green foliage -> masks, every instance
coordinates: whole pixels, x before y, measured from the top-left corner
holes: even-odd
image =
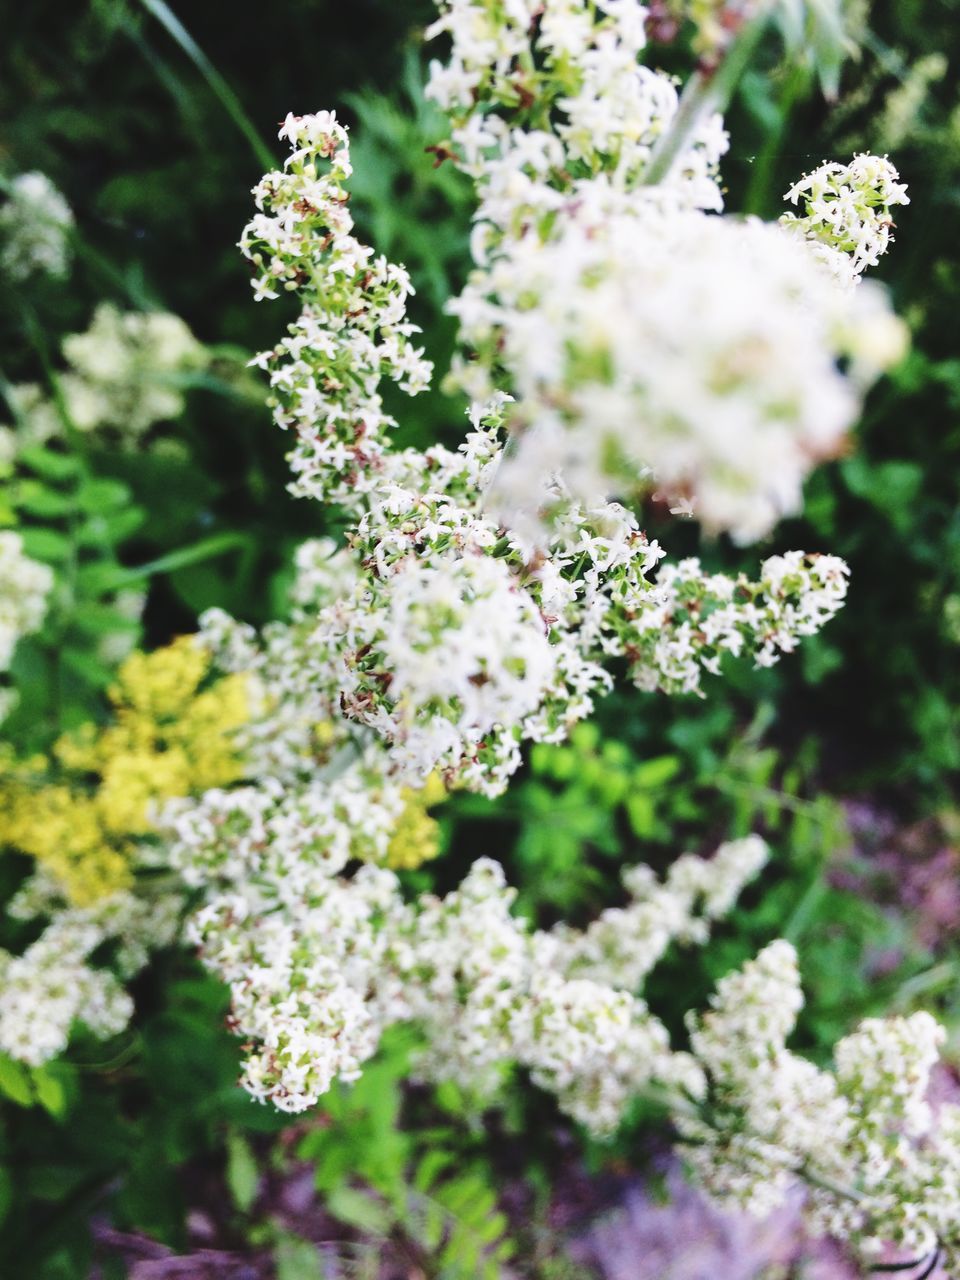
[[[379,1249],[390,1243],[422,1264],[426,1274],[441,1280],[495,1280],[512,1251],[487,1163],[465,1144],[463,1133],[447,1124],[405,1129],[401,1123],[405,1100],[402,1083],[408,1074],[412,1039],[395,1034],[356,1084],[336,1087],[325,1101],[318,1125],[300,1143],[298,1154],[314,1163],[316,1183],[328,1211],[341,1222],[380,1242]]]

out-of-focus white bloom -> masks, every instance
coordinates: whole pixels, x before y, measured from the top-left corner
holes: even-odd
[[[183,412],[184,400],[177,376],[206,366],[208,354],[179,317],[165,312],[123,313],[107,302],[97,307],[88,331],[66,337],[62,349],[70,369],[59,381],[73,425],[84,432],[106,427],[117,430],[123,438],[137,440],[156,422],[177,418]]]
[[[176,418],[184,411],[183,377],[207,366],[209,355],[178,316],[160,312],[122,312],[108,302],[97,307],[88,330],[65,337],[62,348],[68,369],[57,378],[65,410],[73,427],[85,433],[104,432],[126,444],[137,444],[155,423]],[[43,444],[64,434],[61,411],[37,383],[12,385],[8,390],[17,424],[6,436],[11,461],[23,446]]]
[[[897,1127],[910,1137],[922,1137],[930,1128],[931,1116],[926,1100],[931,1073],[945,1039],[945,1031],[929,1013],[919,1012],[908,1018],[866,1019],[854,1034],[838,1042],[835,1051],[838,1079],[851,1095],[869,1097],[877,1095],[885,1099],[882,1107],[875,1102],[859,1120],[864,1127],[871,1126],[878,1132]]]
[[[39,171],[17,175],[11,183],[6,201],[0,208],[0,268],[12,281],[24,283],[35,271],[61,278],[66,272],[70,258],[70,235],[74,225],[74,216],[65,198],[48,177]]]
[[[622,880],[631,900],[626,907],[608,909],[581,933],[559,926],[551,932],[554,960],[568,975],[588,978],[630,991],[638,991],[647,975],[674,940],[704,944],[708,937],[710,923],[728,914],[743,888],[763,868],[770,854],[765,842],[755,835],[722,845],[709,861],[686,853],[671,865],[662,883],[644,864],[626,870]]]
[[[708,1013],[690,1017],[691,1048],[708,1081],[702,1110],[679,1109],[675,1118],[682,1136],[691,1142],[688,1159],[710,1193],[764,1215],[780,1205],[797,1179],[809,1183],[805,1212],[812,1228],[855,1241],[865,1253],[875,1256],[892,1243],[905,1260],[928,1264],[939,1247],[950,1275],[960,1257],[957,1214],[960,1207],[960,1108],[943,1107],[935,1125],[925,1095],[945,1032],[927,1013],[867,1021],[835,1046],[835,1071],[820,1070],[785,1047],[802,1001],[794,949],[781,939],[719,983]]]
[[[786,213],[780,218],[781,225],[807,240],[840,282],[850,285],[856,283],[868,267],[876,266],[890,245],[894,225],[891,210],[894,206],[910,204],[905,185],[899,182],[898,171],[886,157],[859,154],[847,165],[827,161],[794,184],[784,197],[791,203],[802,206],[803,214]]]
[[[857,418],[865,386],[904,349],[902,332],[876,293],[842,291],[799,242],[774,226],[699,213],[612,213],[583,201],[557,216],[545,241],[532,226],[522,236],[506,239],[451,306],[460,319],[462,337],[478,358],[460,367],[474,395],[504,382],[518,399],[510,417],[519,442],[500,479],[512,495],[503,514],[537,508],[546,459],[578,497],[635,489],[646,473],[670,498],[690,500],[704,526],[748,542],[765,535],[780,517],[800,511],[803,481],[816,461],[837,454]]]
[[[469,356],[455,371],[461,387],[477,399],[500,387],[518,400],[510,419],[519,444],[502,470],[494,510],[517,530],[531,527],[550,471],[560,473],[568,492],[592,502],[652,481],[678,512],[693,509],[707,528],[747,542],[766,535],[778,518],[800,510],[803,480],[818,460],[836,455],[858,415],[864,390],[904,352],[905,336],[877,291],[855,303],[839,285],[875,262],[889,240],[890,205],[906,202],[905,191],[889,161],[859,155],[850,166],[826,165],[793,187],[787,198],[805,201],[806,215],[782,219],[807,251],[769,225],[704,215],[724,207],[715,177],[728,140],[718,117],[701,124],[660,183],[647,185],[643,176],[657,142],[671,126],[679,105],[672,80],[637,61],[645,47],[645,11],[636,3],[586,6],[575,0],[550,0],[536,7],[459,0],[445,4],[431,34],[448,33],[453,44],[447,69],[435,62],[428,91],[451,116],[453,155],[476,182],[479,202],[471,244],[477,268],[464,293],[452,303]],[[748,17],[750,6],[706,6],[694,13],[701,39],[715,52]]]
[[[742,968],[719,981],[708,1012],[699,1018],[690,1015],[691,1049],[709,1079],[711,1105],[716,1111],[719,1123],[680,1117],[681,1133],[696,1144],[690,1156],[698,1174],[713,1193],[736,1201],[754,1213],[763,1214],[779,1206],[807,1158],[817,1158],[819,1169],[832,1172],[830,1153],[849,1133],[846,1105],[838,1097],[834,1078],[786,1050],[786,1042],[803,1002],[795,952],[789,943],[778,939]]]
[[[5,393],[15,417],[16,426],[0,428],[3,433],[3,453],[6,461],[14,462],[20,449],[27,446],[40,445],[62,433],[62,419],[55,403],[46,396],[42,387],[34,383],[21,383],[8,386]]]
[[[700,1019],[691,1019],[691,1046],[701,1062],[718,1078],[735,1080],[749,1074],[756,1063],[768,1059],[784,1045],[803,1003],[796,954],[790,943],[778,940],[767,947],[741,969],[721,979],[710,1002],[710,1011]]]
[[[31,1066],[39,1066],[64,1051],[75,1023],[82,1024],[94,1037],[102,1039],[118,1034],[128,1024],[134,1005],[122,983],[145,965],[150,950],[171,943],[177,931],[181,904],[176,894],[146,901],[124,891],[89,907],[58,910],[41,935],[20,955],[0,954],[0,1051]],[[43,885],[28,884],[11,905],[10,914],[24,918],[49,912]],[[91,954],[108,939],[115,941],[117,974],[90,962]]]
[[[18,638],[40,629],[46,610],[47,598],[53,586],[54,577],[51,568],[27,557],[23,551],[23,541],[19,534],[9,531],[0,531],[0,672],[8,670]]]

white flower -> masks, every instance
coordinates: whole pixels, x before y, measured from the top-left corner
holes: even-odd
[[[471,386],[482,390],[481,371],[489,365],[492,379],[506,376],[518,402],[511,416],[519,442],[498,483],[510,494],[501,507],[507,517],[538,508],[546,470],[559,470],[571,491],[585,497],[637,488],[650,473],[658,489],[681,503],[690,501],[704,526],[748,542],[766,534],[780,517],[800,510],[803,480],[817,460],[837,454],[859,414],[863,391],[879,370],[902,352],[902,332],[873,290],[841,291],[802,245],[776,227],[698,213],[612,212],[587,199],[555,218],[548,240],[529,229],[517,239],[505,239],[451,307],[460,316],[463,339],[480,357],[470,368]],[[839,360],[851,362],[848,376],[838,370]]]
[[[53,572],[49,567],[31,559],[24,554],[22,537],[13,531],[0,531],[0,673],[9,668],[15,646],[21,636],[37,631],[42,624],[47,609],[47,599],[54,583]]]
[[[0,208],[0,267],[14,282],[23,283],[36,271],[60,278],[66,273],[70,257],[70,237],[74,224],[73,214],[64,197],[47,176],[38,171],[17,175],[10,185],[7,200]]]
[[[890,245],[894,225],[891,210],[893,206],[909,204],[905,185],[900,183],[898,171],[886,157],[859,154],[847,165],[827,161],[794,184],[784,197],[794,205],[802,203],[804,211],[802,217],[792,212],[782,215],[781,224],[806,239],[840,282],[849,285],[857,283],[867,267],[875,266]]]
[[[11,914],[23,919],[53,911],[53,919],[22,955],[0,954],[0,1051],[31,1066],[40,1066],[64,1051],[75,1023],[82,1023],[93,1036],[104,1039],[122,1032],[133,1012],[133,1002],[121,983],[145,966],[150,950],[171,943],[179,923],[180,901],[176,894],[140,900],[130,893],[118,893],[87,908],[55,909],[42,885],[29,882],[10,906]],[[107,939],[116,943],[118,975],[91,962],[91,954]]]
[[[70,371],[59,379],[72,424],[83,431],[109,428],[128,441],[138,441],[155,422],[176,418],[183,412],[184,398],[177,384],[177,376],[206,366],[208,355],[179,316],[160,312],[141,313],[120,311],[110,303],[99,304],[87,331],[66,337],[62,349]]]
[[[256,299],[277,297],[281,291],[301,290],[304,310],[275,349],[257,356],[252,362],[269,371],[275,420],[283,428],[293,428],[298,438],[291,457],[298,493],[349,503],[374,487],[385,431],[395,424],[384,411],[378,387],[385,377],[413,396],[428,386],[432,368],[409,340],[418,330],[406,317],[406,301],[414,291],[405,269],[387,262],[353,237],[344,184],[351,172],[347,134],[332,112],[287,117],[281,132],[293,149],[283,172],[268,173],[253,191],[260,211],[245,228],[239,246],[255,270],[254,287]]]

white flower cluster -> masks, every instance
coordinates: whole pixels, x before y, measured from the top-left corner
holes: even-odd
[[[379,741],[378,772],[414,787],[439,768],[448,783],[497,795],[517,767],[523,741],[561,741],[611,685],[604,661],[625,658],[631,679],[643,690],[699,694],[703,671],[717,673],[724,652],[768,665],[825,624],[843,603],[847,568],[836,557],[793,554],[767,559],[757,582],[708,574],[692,559],[648,577],[663,553],[643,537],[632,514],[613,503],[588,510],[572,502],[554,523],[548,555],[529,560],[529,548],[484,513],[484,495],[498,455],[494,417],[477,421],[463,448],[384,456],[380,492],[370,496],[349,548],[337,551],[331,541],[310,542],[300,549],[293,621],[267,628],[260,647],[254,634],[219,613],[205,616],[203,633],[224,669],[256,673],[254,696],[262,704],[246,733],[257,771],[292,780],[354,739],[369,753]],[[329,740],[317,754],[316,725],[327,724]]]
[[[528,1067],[540,1084],[557,1092],[565,1109],[600,1133],[615,1128],[629,1099],[653,1076],[685,1085],[701,1077],[686,1055],[671,1055],[666,1032],[635,994],[643,979],[672,942],[704,943],[712,921],[725,912],[766,860],[767,848],[757,837],[723,846],[712,860],[682,857],[661,884],[645,867],[626,873],[627,907],[609,910],[587,931],[536,932],[509,911],[514,897],[497,863],[481,859],[453,894],[406,903],[394,874],[370,864],[345,877],[348,861],[385,845],[396,816],[397,794],[372,788],[362,760],[339,774],[323,774],[294,796],[277,784],[210,793],[196,806],[178,806],[169,814],[173,862],[189,885],[205,887],[207,900],[189,927],[205,963],[232,987],[234,1030],[256,1044],[245,1065],[243,1083],[253,1095],[295,1112],[311,1106],[336,1078],[352,1079],[375,1050],[385,1026],[412,1020],[426,1033],[420,1072],[431,1079],[452,1078],[488,1094],[515,1062]]]
[[[441,17],[426,31],[429,39],[446,33],[452,45],[448,63],[432,62],[427,94],[451,117],[454,152],[479,185],[481,204],[478,219],[504,230],[519,223],[522,209],[550,215],[590,190],[594,177],[623,192],[641,181],[655,145],[678,112],[678,95],[673,78],[637,63],[646,45],[647,8],[634,0],[608,0],[591,6],[579,0],[521,0],[514,4],[491,0],[443,0]],[[671,204],[718,209],[723,205],[716,181],[716,165],[729,144],[719,116],[712,115],[700,125],[671,174],[666,196]],[[663,190],[650,197],[662,201]]]
[[[180,317],[166,312],[122,312],[106,302],[97,307],[88,331],[65,338],[62,351],[71,370],[61,378],[61,387],[73,422],[83,432],[102,427],[114,428],[126,438],[137,440],[156,422],[175,419],[182,413],[184,404],[179,378],[191,371],[203,369],[208,362],[207,353]]]
[[[355,1079],[390,1024],[412,1021],[424,1034],[417,1072],[429,1080],[455,1079],[479,1098],[491,1098],[513,1067],[522,1066],[570,1115],[599,1135],[615,1130],[632,1098],[651,1087],[667,1100],[682,1137],[692,1142],[690,1160],[709,1189],[762,1214],[777,1206],[798,1177],[812,1185],[808,1209],[814,1226],[868,1242],[891,1241],[915,1255],[951,1241],[960,1195],[960,1111],[934,1131],[924,1098],[942,1032],[928,1015],[868,1022],[836,1047],[836,1073],[820,1070],[785,1047],[802,1002],[794,950],[781,940],[720,982],[708,1013],[690,1019],[690,1053],[672,1050],[666,1030],[638,995],[645,978],[672,944],[701,944],[767,859],[766,845],[756,837],[723,845],[709,861],[684,854],[661,881],[642,865],[624,873],[627,905],[607,910],[583,932],[564,926],[538,932],[510,911],[514,896],[497,863],[482,858],[454,893],[407,902],[393,873],[369,864],[350,876],[350,862],[386,845],[399,803],[397,793],[372,787],[368,760],[329,770],[295,793],[267,781],[232,792],[211,792],[196,806],[181,805],[171,816],[173,863],[207,901],[188,928],[205,964],[232,987],[232,1029],[250,1042],[242,1083],[252,1095],[293,1113],[310,1108],[335,1079]]]
[[[68,369],[57,377],[64,410],[74,428],[85,433],[105,433],[127,444],[137,444],[155,423],[177,418],[184,409],[183,378],[206,367],[209,355],[178,316],[161,312],[122,312],[108,302],[98,305],[87,331],[65,337],[62,348]],[[36,383],[10,386],[8,392],[16,418],[16,427],[0,427],[0,455],[12,460],[21,446],[46,443],[63,435],[62,409]]]
[[[827,161],[794,184],[784,198],[794,205],[802,205],[803,214],[785,213],[780,224],[800,235],[815,248],[817,254],[839,281],[849,285],[858,282],[867,267],[876,266],[890,244],[894,227],[891,207],[909,204],[905,185],[899,182],[899,174],[887,157],[859,154],[847,165]]]
[[[43,621],[47,605],[47,598],[53,586],[54,578],[51,568],[28,557],[23,550],[23,541],[20,535],[10,530],[1,530],[0,535],[0,672],[6,671],[9,667],[16,644],[20,637],[38,630]]]
[[[557,215],[547,239],[531,224],[524,235],[505,239],[451,306],[461,321],[461,337],[478,358],[461,367],[472,394],[483,395],[502,383],[518,398],[509,424],[520,440],[505,464],[515,509],[536,510],[546,458],[577,496],[590,501],[614,488],[630,494],[646,479],[673,501],[687,499],[705,528],[748,542],[767,534],[779,518],[801,510],[803,481],[815,462],[836,455],[859,414],[862,391],[903,350],[903,333],[876,285],[847,293],[812,260],[805,243],[770,225],[691,211],[616,213],[581,197],[571,211]]]
[[[7,190],[7,199],[0,209],[0,269],[14,282],[21,283],[37,272],[60,278],[66,273],[70,256],[70,238],[74,225],[74,216],[63,195],[46,175],[40,172],[27,172],[14,177]]]
[[[401,561],[391,581],[390,609],[371,616],[378,625],[364,641],[390,678],[391,720],[382,728],[412,754],[414,771],[430,771],[444,761],[458,761],[480,750],[483,740],[504,725],[518,724],[538,709],[554,672],[555,652],[549,641],[546,626],[530,594],[519,590],[507,562],[479,554],[427,564],[411,559]],[[371,716],[359,709],[356,718],[377,728],[386,708],[373,702]],[[438,661],[438,655],[450,652],[450,661]]]
[[[785,1048],[803,1001],[794,949],[782,939],[770,945],[740,971],[721,979],[707,1014],[690,1017],[691,1049],[706,1073],[707,1086],[699,1111],[678,1110],[676,1119],[681,1135],[692,1143],[688,1158],[709,1190],[761,1214],[776,1208],[799,1177],[809,1184],[807,1209],[813,1228],[857,1240],[865,1252],[875,1254],[894,1244],[906,1260],[928,1261],[939,1248],[951,1275],[960,1263],[960,1107],[943,1105],[934,1123],[926,1098],[932,1069],[946,1034],[929,1014],[868,1020],[835,1046],[835,1071],[824,1071]]]
[[[261,727],[251,733],[252,784],[173,804],[165,819],[172,865],[205,902],[187,929],[205,964],[232,988],[231,1027],[249,1042],[242,1083],[254,1097],[295,1113],[311,1107],[335,1080],[355,1079],[391,1024],[412,1021],[424,1036],[417,1072],[428,1080],[455,1079],[483,1099],[493,1095],[514,1066],[522,1066],[575,1119],[600,1135],[615,1130],[632,1098],[650,1088],[667,1101],[682,1136],[694,1143],[690,1160],[709,1189],[761,1213],[774,1208],[799,1177],[812,1186],[808,1209],[814,1226],[865,1242],[893,1241],[909,1253],[949,1244],[960,1196],[960,1112],[933,1131],[923,1095],[942,1032],[928,1016],[867,1022],[836,1048],[836,1073],[822,1071],[785,1047],[802,1002],[794,950],[780,941],[720,983],[706,1015],[690,1018],[690,1054],[672,1049],[666,1030],[638,995],[646,977],[671,945],[700,945],[766,861],[767,847],[756,836],[726,844],[709,860],[684,854],[661,881],[643,865],[625,872],[626,905],[608,909],[582,932],[563,925],[539,932],[510,912],[514,896],[496,862],[479,860],[456,891],[406,901],[395,874],[379,866],[405,802],[404,790],[383,777],[385,750],[374,741],[350,749],[348,723],[315,720],[330,713],[302,673],[311,661],[283,665],[300,650],[295,627],[308,626],[312,607],[334,587],[341,566],[322,543],[302,551],[295,595],[304,611],[257,649],[254,636],[222,615],[208,617],[204,636],[236,670],[251,662],[261,686]]]
[[[798,238],[758,221],[716,216],[723,204],[714,175],[728,140],[717,117],[691,128],[662,181],[650,186],[646,171],[664,137],[681,124],[676,92],[670,79],[641,65],[646,11],[633,0],[592,6],[569,0],[511,6],[489,0],[457,0],[431,30],[453,38],[449,65],[434,64],[429,92],[452,115],[451,155],[476,179],[480,201],[472,243],[477,266],[462,295],[451,304],[470,356],[456,367],[457,382],[477,399],[504,388],[517,398],[509,426],[520,441],[501,477],[512,498],[499,509],[510,523],[540,507],[545,468],[561,471],[568,490],[589,502],[651,482],[674,502],[690,504],[706,527],[749,542],[767,534],[779,517],[799,511],[803,479],[818,460],[835,455],[857,419],[865,387],[904,352],[904,333],[878,289],[852,296],[817,261],[831,216],[832,253],[857,274],[886,247],[887,204],[905,199],[880,159],[865,156],[810,183],[810,203]]]
[[[840,610],[846,597],[848,568],[843,560],[833,556],[806,556],[797,551],[764,560],[757,583],[721,574],[705,574],[696,558],[665,566],[658,575],[650,609],[630,617],[619,632],[617,650],[629,659],[631,676],[640,689],[700,694],[702,669],[718,675],[723,655],[750,652],[757,667],[773,666],[781,654],[793,652],[800,637],[814,635]]]
[[[8,907],[12,917],[53,916],[39,937],[20,956],[0,951],[0,1051],[31,1066],[39,1066],[63,1052],[77,1023],[95,1038],[106,1039],[124,1030],[133,1012],[133,1001],[123,985],[145,965],[150,951],[171,943],[177,934],[182,903],[177,895],[144,898],[122,891],[85,908],[66,908],[51,886],[35,875]],[[109,941],[114,948],[112,969],[91,962],[92,953]]]
[[[288,116],[279,134],[294,148],[283,170],[267,174],[253,191],[259,212],[245,229],[239,245],[255,270],[255,298],[277,298],[279,290],[300,290],[305,301],[300,315],[274,350],[261,353],[254,362],[269,370],[275,419],[282,428],[294,428],[299,440],[291,455],[299,492],[349,503],[353,490],[363,493],[374,483],[384,433],[395,422],[384,410],[377,386],[387,377],[413,396],[428,385],[432,368],[410,341],[417,328],[406,317],[406,300],[413,291],[408,274],[354,238],[344,183],[351,173],[347,135],[332,111],[310,116]]]

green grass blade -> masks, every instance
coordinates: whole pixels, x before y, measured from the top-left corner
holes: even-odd
[[[266,144],[245,112],[239,99],[230,86],[193,39],[183,25],[164,0],[139,0],[143,6],[168,32],[200,71],[228,114],[248,141],[261,167],[267,171],[275,168],[275,157],[270,147]]]

